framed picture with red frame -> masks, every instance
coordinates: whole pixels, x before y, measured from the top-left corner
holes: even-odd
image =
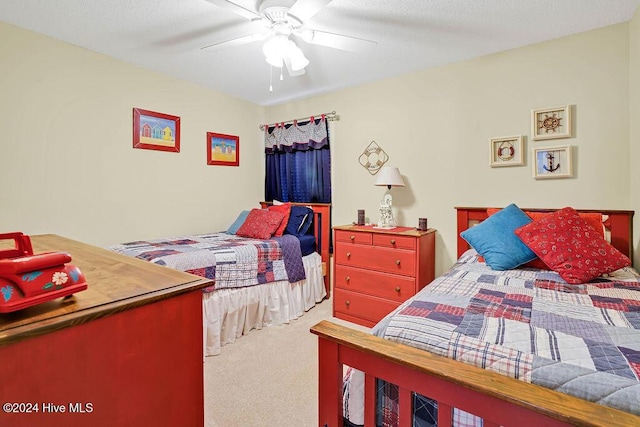
[[[180,152],[180,117],[151,111],[135,108],[133,110],[133,148],[156,150],[163,151],[176,152]]]
[[[223,134],[210,132],[207,132],[207,164],[210,165],[235,166],[239,166],[239,137],[237,136]]]

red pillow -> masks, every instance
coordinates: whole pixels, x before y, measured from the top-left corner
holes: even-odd
[[[590,225],[601,235],[603,239],[606,239],[605,235],[605,231],[603,225],[603,221],[602,214],[597,212],[593,213],[588,213],[580,212],[577,214],[581,217]],[[543,217],[550,214],[543,212],[537,212],[524,210],[525,213],[534,221]],[[498,208],[487,208],[487,212],[488,216],[489,216],[502,209]]]
[[[280,212],[270,211],[266,209],[252,209],[249,213],[245,221],[235,234],[239,236],[258,239],[269,239],[275,232],[283,221],[284,215]]]
[[[567,283],[574,284],[584,283],[602,275],[630,265],[630,259],[616,249],[602,238],[600,233],[595,230],[571,206],[543,216],[543,217],[515,230],[515,234],[547,265],[554,271],[558,272]]]
[[[581,217],[599,233],[603,239],[606,239],[603,224],[602,213],[578,213],[580,217]],[[552,269],[543,262],[539,257],[519,267],[525,267],[542,269],[547,270]],[[543,212],[538,212],[523,210],[534,221],[550,214]],[[501,210],[501,208],[487,208],[487,215],[489,216]]]
[[[274,236],[279,237],[283,235],[288,223],[291,211],[291,203],[284,203],[279,205],[273,205],[266,208],[268,210],[274,212],[279,212],[283,214],[283,220],[274,234]]]

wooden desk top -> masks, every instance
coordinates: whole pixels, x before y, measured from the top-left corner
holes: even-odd
[[[69,253],[72,258],[71,264],[77,266],[85,276],[88,287],[64,302],[61,298],[11,313],[0,313],[0,346],[9,344],[28,338],[84,323],[122,311],[203,288],[212,284],[211,280],[112,252],[108,250],[55,235],[31,236],[34,254],[50,251],[63,251]]]

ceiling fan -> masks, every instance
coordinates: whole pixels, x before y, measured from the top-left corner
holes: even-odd
[[[266,40],[263,49],[266,61],[272,66],[281,68],[286,67],[290,76],[297,76],[305,73],[305,68],[309,63],[303,52],[290,37],[294,36],[305,42],[353,52],[358,52],[376,45],[374,41],[316,30],[307,26],[305,23],[333,0],[266,0],[258,1],[256,11],[227,0],[206,0],[215,5],[228,10],[249,20],[249,24],[238,28],[239,36],[231,39],[215,43],[201,48],[201,50],[212,51],[262,40]]]

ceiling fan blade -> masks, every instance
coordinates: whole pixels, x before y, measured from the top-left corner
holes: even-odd
[[[289,13],[300,19],[303,23],[310,19],[315,15],[323,8],[329,4],[333,0],[299,0],[290,7]]]
[[[304,30],[302,38],[309,43],[328,47],[347,51],[357,53],[365,52],[375,47],[378,43],[374,41],[343,35],[337,34],[314,30]]]
[[[209,2],[217,6],[228,10],[238,15],[246,18],[250,20],[256,18],[260,18],[260,15],[256,12],[245,8],[230,1],[224,0],[206,0]]]
[[[250,43],[256,41],[262,40],[266,38],[266,34],[256,33],[224,41],[223,41],[206,46],[202,47],[201,50],[207,52],[214,52],[231,47],[238,46]]]

